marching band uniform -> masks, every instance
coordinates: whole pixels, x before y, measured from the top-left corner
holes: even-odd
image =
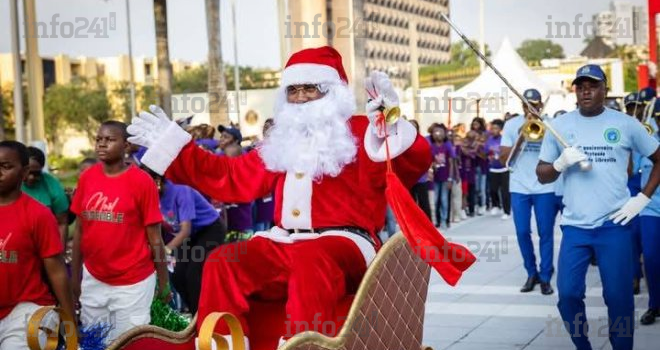
[[[549,283],[554,272],[553,257],[553,236],[555,220],[558,209],[553,184],[541,184],[538,180],[535,172],[541,146],[541,142],[524,142],[524,148],[520,150],[510,171],[510,185],[512,213],[518,242],[528,279],[520,292],[530,292],[538,282],[542,283],[544,295],[553,293]],[[524,116],[517,116],[505,122],[501,146],[506,147],[514,147],[519,136],[519,131],[528,119]],[[540,264],[537,266],[531,234],[531,220],[532,210],[534,211],[540,243]],[[540,93],[534,89],[525,90],[524,97],[532,103],[542,102]]]
[[[632,199],[626,185],[628,161],[631,150],[635,151],[646,157],[658,155],[658,141],[649,136],[640,123],[624,114],[605,107],[601,114],[589,117],[583,116],[579,109],[561,116],[552,124],[558,133],[572,146],[564,149],[553,135],[546,135],[542,145],[539,159],[543,162],[552,164],[553,168],[564,176],[564,208],[561,224],[563,233],[558,264],[557,284],[559,295],[558,309],[577,349],[591,349],[587,334],[585,307],[585,278],[591,256],[596,256],[603,285],[603,293],[611,326],[609,331],[610,341],[614,350],[631,350],[633,342],[634,303],[632,285],[632,244],[629,222],[650,200],[642,193]],[[605,83],[607,79],[599,66],[588,65],[579,69],[574,84],[580,84],[582,79]],[[594,168],[590,171],[580,171],[575,164],[588,157]]]

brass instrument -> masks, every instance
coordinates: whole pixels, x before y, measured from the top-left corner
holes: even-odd
[[[439,13],[440,17],[451,26],[450,27],[454,29],[461,38],[468,46],[501,80],[505,84],[528,108],[531,113],[537,116],[541,115],[529,102],[526,98],[523,97],[489,60],[475,45],[472,41],[467,38],[445,14]],[[539,120],[545,127],[556,139],[565,149],[570,146],[554,129],[550,124],[542,120]],[[580,171],[590,171],[592,167],[591,163],[587,160],[579,162]]]
[[[642,124],[649,135],[653,135],[654,131],[653,127],[651,125],[650,121],[653,116],[653,112],[656,100],[655,96],[648,104],[645,108],[643,115]]]
[[[525,138],[525,141],[530,142],[539,142],[543,139],[545,132],[545,125],[541,121],[534,119],[527,121],[523,126],[520,131],[521,135]]]

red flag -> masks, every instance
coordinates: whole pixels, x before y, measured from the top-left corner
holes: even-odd
[[[392,170],[387,133],[385,137],[387,160],[386,187],[386,198],[401,228],[403,234],[411,247],[418,256],[437,271],[446,282],[452,286],[456,285],[462,274],[466,270],[475,262],[476,258],[469,249],[461,245],[449,242],[445,239],[411,197],[410,193]],[[381,114],[377,123],[380,128],[385,128],[385,117]]]

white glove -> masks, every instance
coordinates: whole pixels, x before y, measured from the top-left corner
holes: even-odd
[[[140,112],[138,116],[132,118],[131,124],[127,128],[127,132],[131,135],[128,139],[129,142],[148,148],[151,148],[159,138],[163,135],[165,131],[172,123],[177,124],[171,120],[160,107],[153,105],[149,107],[151,113],[145,112]]]
[[[132,143],[148,148],[141,160],[142,163],[158,174],[163,175],[167,169],[177,157],[185,145],[189,143],[192,138],[190,134],[185,131],[175,122],[170,120],[163,110],[159,106],[152,105],[150,108],[151,113],[145,112],[141,112],[138,116],[133,118],[131,125],[128,126],[127,131],[131,135],[127,140]]]
[[[377,117],[380,111],[378,109],[381,107],[391,108],[399,105],[399,101],[398,96],[387,74],[379,71],[373,71],[365,80],[365,87],[371,100],[367,104],[366,108],[367,114],[372,121]]]
[[[564,149],[561,154],[559,158],[554,161],[553,164],[554,169],[560,173],[567,169],[573,165],[585,160],[587,160],[587,156],[575,147],[571,146]]]
[[[640,192],[636,196],[631,198],[617,211],[608,218],[614,221],[613,223],[617,224],[621,221],[621,225],[625,225],[628,223],[644,209],[651,201],[647,196]]]

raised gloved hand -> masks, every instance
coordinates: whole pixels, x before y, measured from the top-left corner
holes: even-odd
[[[647,196],[640,192],[636,196],[631,198],[617,211],[609,217],[616,224],[621,223],[621,225],[625,225],[628,223],[644,209],[651,201]]]
[[[560,157],[553,162],[553,166],[556,171],[561,172],[567,169],[573,165],[585,160],[587,160],[587,156],[583,152],[572,146],[564,149],[561,154]]]
[[[386,134],[390,134],[396,131],[396,125],[393,121],[385,125],[377,125],[378,119],[384,111],[391,108],[398,107],[399,103],[398,96],[387,74],[379,71],[373,71],[365,80],[365,86],[369,99],[366,105],[366,112],[369,119],[374,127],[374,130],[379,138],[383,138]]]
[[[172,121],[160,107],[153,105],[150,108],[151,113],[145,112],[141,112],[138,116],[133,118],[131,123],[126,130],[131,136],[127,139],[131,143],[146,147],[147,150],[140,162],[162,176],[185,145],[189,143],[192,138],[190,134],[183,130],[176,122]]]
[[[162,136],[164,132],[171,124],[175,124],[160,107],[153,105],[149,107],[151,113],[143,111],[137,116],[132,119],[131,123],[127,128],[127,132],[131,135],[128,139],[129,142],[148,148],[151,148],[158,139]]]
[[[398,96],[387,74],[379,71],[373,71],[365,80],[365,87],[369,96],[369,101],[366,106],[367,114],[372,121],[377,117],[380,112],[379,110],[381,107],[390,108],[398,106],[399,102]]]

